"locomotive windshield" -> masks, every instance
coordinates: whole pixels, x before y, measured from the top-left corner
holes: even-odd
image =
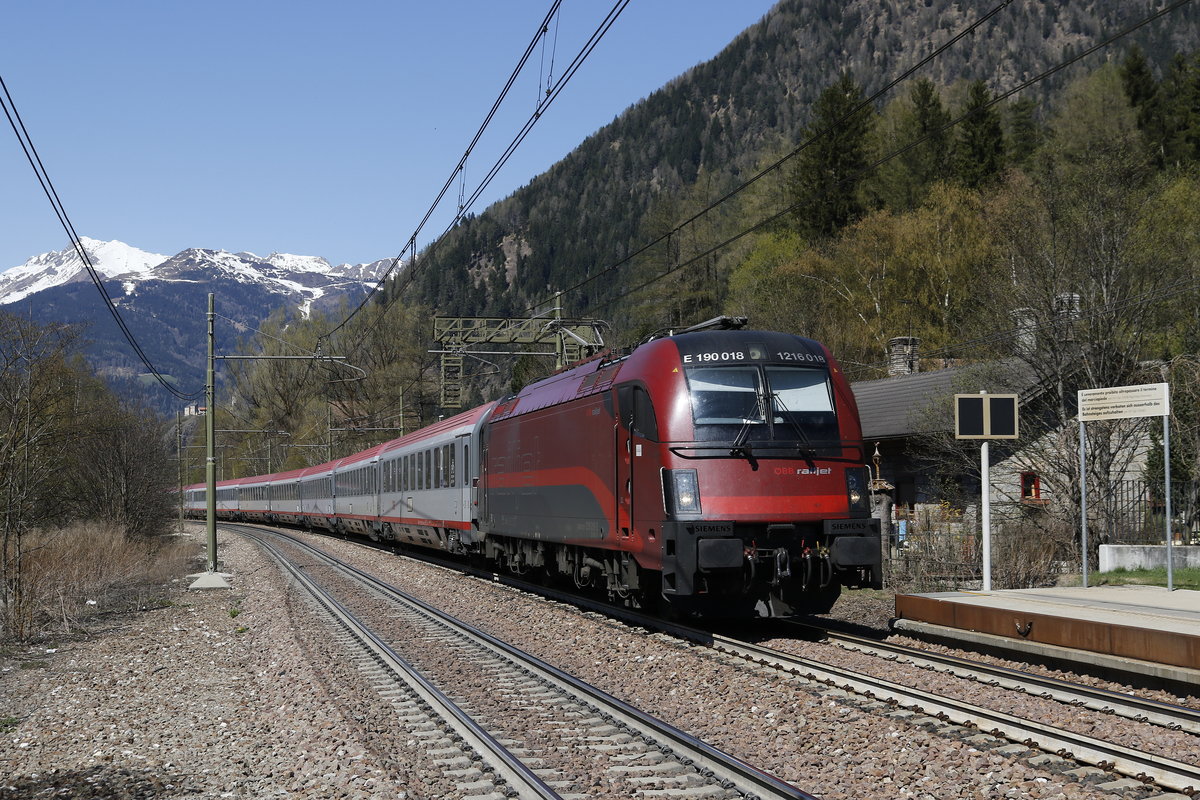
[[[839,437],[831,384],[826,370],[818,368],[763,365],[738,365],[734,366],[693,367],[685,369],[690,392],[696,440],[701,441],[727,441],[739,446],[752,442],[797,442],[803,444],[837,441]]]

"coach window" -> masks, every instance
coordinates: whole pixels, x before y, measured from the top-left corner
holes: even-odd
[[[443,477],[444,455],[441,447],[434,448],[434,484],[432,488],[441,488],[444,482]]]
[[[425,481],[425,488],[427,489],[432,488],[433,481],[432,478],[432,464],[433,460],[432,455],[432,450],[426,450],[424,456],[424,463],[426,480]]]

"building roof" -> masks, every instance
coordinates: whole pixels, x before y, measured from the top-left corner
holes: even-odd
[[[993,393],[1019,393],[1023,400],[1036,388],[1037,380],[1032,371],[1024,362],[1014,359],[956,366],[929,372],[920,372],[851,384],[859,410],[864,440],[905,438],[918,432],[938,429],[949,430],[953,425],[953,416],[931,413],[937,405],[944,403],[948,409],[954,394],[973,393],[985,389]]]

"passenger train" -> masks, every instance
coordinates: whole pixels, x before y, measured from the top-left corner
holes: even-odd
[[[879,522],[871,517],[865,458],[855,400],[840,368],[823,344],[785,333],[699,327],[645,342],[624,355],[602,354],[530,385],[516,393],[350,456],[308,468],[218,482],[215,501],[217,518],[296,525],[436,550],[489,562],[494,569],[603,590],[615,603],[706,617],[780,617],[829,611],[843,587],[881,587]],[[184,488],[189,515],[205,515],[205,487],[201,484]]]

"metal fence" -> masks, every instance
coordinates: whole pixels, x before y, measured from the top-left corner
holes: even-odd
[[[1105,544],[1164,544],[1166,535],[1165,516],[1166,511],[1162,485],[1142,480],[1117,481],[1097,493],[1101,514],[1093,522]],[[1179,544],[1200,544],[1200,481],[1172,481],[1171,492],[1173,542]]]

